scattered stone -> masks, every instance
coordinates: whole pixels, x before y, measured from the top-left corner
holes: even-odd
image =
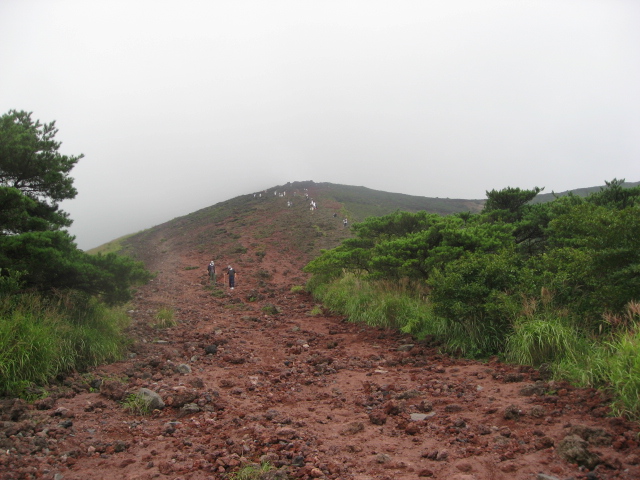
[[[69,419],[67,419],[60,423],[59,426],[63,428],[70,428],[72,425],[73,427],[73,421]]]
[[[386,423],[387,419],[387,415],[380,411],[375,411],[369,414],[369,416],[370,422],[375,425],[383,425]]]
[[[549,475],[541,473],[538,473],[536,476],[536,480],[560,480],[560,479],[554,476]]]
[[[121,401],[125,397],[126,393],[126,386],[122,382],[114,380],[104,380],[100,388],[100,393],[104,396],[112,400],[117,401]]]
[[[395,416],[400,414],[401,413],[401,409],[397,402],[393,401],[389,401],[384,405],[383,409],[385,414]]]
[[[180,410],[179,416],[182,417],[190,414],[194,414],[199,412],[202,410],[201,409],[197,404],[193,403],[188,403],[183,406]]]
[[[534,384],[526,385],[520,389],[520,395],[525,396],[534,396],[532,395],[542,396],[546,393],[546,385],[543,381],[538,381]]]
[[[536,418],[541,418],[545,416],[547,412],[545,408],[544,407],[539,405],[535,405],[530,409],[529,414],[531,417]]]
[[[407,352],[413,349],[415,345],[413,344],[406,344],[398,347],[397,350],[403,352]]]
[[[423,469],[418,472],[418,476],[421,477],[433,477],[434,473],[432,470],[428,469]]]
[[[591,470],[601,462],[598,456],[587,449],[588,443],[577,435],[567,435],[558,445],[556,451],[560,457],[567,461],[587,468]]]
[[[187,404],[195,402],[199,395],[196,390],[189,390],[183,387],[176,387],[170,392],[165,395],[164,401],[166,405],[171,407],[178,408],[182,407]]]
[[[415,423],[410,423],[405,429],[405,433],[409,435],[416,435],[420,433],[420,428],[419,424]]]
[[[353,422],[347,426],[343,431],[342,429],[341,435],[354,435],[360,432],[364,431],[365,427],[363,423],[359,422]]]
[[[203,379],[198,377],[194,378],[192,378],[188,380],[189,385],[190,385],[195,388],[204,388],[205,385]]]
[[[421,403],[417,405],[418,410],[425,413],[430,412],[433,410],[433,405],[431,402],[422,400]]]
[[[412,413],[410,416],[411,421],[415,422],[419,421],[423,421],[428,418],[429,418],[429,415],[428,414],[416,413]]]
[[[524,379],[524,375],[520,373],[510,373],[505,375],[503,379],[504,383],[515,383],[522,382]]]
[[[505,420],[518,420],[522,412],[521,411],[517,406],[513,405],[508,405],[510,406],[507,406],[504,412],[503,417]]]
[[[414,398],[421,396],[420,392],[416,390],[407,390],[407,391],[399,393],[396,397],[396,399],[403,400]]]
[[[214,355],[217,353],[218,349],[218,345],[214,344],[213,345],[209,345],[204,348],[206,354],[210,355]]]
[[[389,462],[391,459],[389,455],[383,454],[379,454],[377,455],[376,456],[375,461],[380,464],[384,464]]]
[[[450,404],[445,407],[445,412],[452,413],[459,412],[463,410],[463,408],[461,405],[455,404]]]
[[[536,439],[533,443],[536,450],[541,450],[553,447],[555,443],[553,439],[547,436],[543,436],[541,437]]]
[[[591,445],[598,446],[609,446],[612,444],[613,438],[611,434],[602,428],[594,428],[583,425],[573,425],[570,429],[569,434],[578,436],[586,441]]]
[[[316,468],[312,468],[309,474],[312,478],[319,478],[324,476],[324,474],[321,469]]]
[[[55,399],[49,396],[38,400],[37,401],[33,403],[37,410],[48,410],[52,408],[55,404]]]
[[[191,373],[192,370],[190,366],[186,364],[180,364],[175,367],[176,372],[177,372],[181,374],[187,374]]]
[[[165,404],[161,397],[158,393],[146,388],[142,388],[138,390],[137,394],[144,402],[150,410],[154,410],[158,409],[160,410],[165,408]]]

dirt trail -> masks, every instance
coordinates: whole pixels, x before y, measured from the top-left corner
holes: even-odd
[[[159,276],[138,292],[133,308],[131,334],[135,341],[128,360],[97,368],[88,376],[71,376],[50,398],[31,405],[7,399],[3,402],[0,465],[1,479],[202,479],[226,478],[245,463],[269,461],[278,471],[264,478],[390,479],[511,480],[586,478],[590,479],[640,479],[640,455],[637,426],[619,418],[608,417],[606,404],[598,391],[554,383],[533,369],[454,359],[439,354],[437,347],[394,332],[347,323],[343,317],[310,314],[316,305],[306,293],[291,293],[291,286],[301,283],[301,261],[272,250],[261,259],[237,264],[237,288],[232,291],[220,284],[220,297],[205,286],[208,255],[157,235],[145,251],[145,261]],[[145,416],[128,413],[120,400],[143,387],[158,393],[167,406]],[[155,314],[162,306],[173,306],[178,326],[166,329],[153,328]],[[591,470],[578,466],[576,462],[590,464]],[[235,258],[218,261],[219,268]],[[567,436],[574,447],[566,449]]]

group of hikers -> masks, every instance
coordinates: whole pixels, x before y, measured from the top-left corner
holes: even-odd
[[[227,276],[229,288],[232,290],[235,288],[235,279],[236,273],[234,268],[230,265],[229,265],[223,269],[223,274]],[[210,282],[214,284],[216,283],[216,266],[214,260],[211,260],[207,268],[208,273]]]

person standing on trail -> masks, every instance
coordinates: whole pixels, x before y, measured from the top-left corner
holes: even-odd
[[[213,260],[212,259],[207,268],[210,282],[214,283],[215,285],[216,281],[216,275],[215,264]]]
[[[343,226],[346,227],[348,226],[348,220],[349,219],[345,218],[343,220]]]
[[[229,286],[230,289],[233,290],[235,286],[235,277],[236,273],[234,269],[233,269],[231,265],[228,265],[227,270],[226,268],[228,278]]]

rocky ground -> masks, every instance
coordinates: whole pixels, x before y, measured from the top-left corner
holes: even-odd
[[[292,286],[304,284],[301,260],[274,250],[254,261],[237,263],[237,287],[232,291],[218,283],[217,288],[207,288],[206,271],[209,255],[158,236],[145,251],[144,260],[159,276],[139,290],[131,311],[133,345],[128,359],[68,378],[47,397],[32,404],[5,398],[0,406],[0,479],[102,479],[236,479],[242,466],[269,462],[273,469],[259,478],[368,480],[428,478],[454,480],[640,479],[640,450],[638,446],[638,425],[609,415],[606,400],[597,390],[576,388],[549,380],[543,372],[499,363],[455,359],[439,354],[437,345],[418,341],[392,331],[368,328],[322,312],[307,293],[292,293]],[[144,388],[158,395],[165,406],[145,415],[126,408],[128,397]],[[167,305],[175,309],[176,327],[157,328],[156,312]],[[236,259],[218,258],[219,265]]]

